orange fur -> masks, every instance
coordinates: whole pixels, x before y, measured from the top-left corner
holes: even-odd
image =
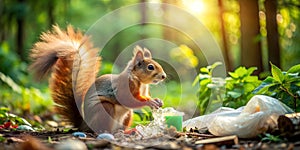
[[[57,26],[53,26],[53,31],[44,33],[41,36],[41,41],[36,43],[33,48],[30,55],[33,61],[29,69],[33,70],[38,79],[40,79],[52,71],[52,74],[50,80],[50,87],[52,98],[56,104],[55,109],[65,120],[71,123],[76,127],[82,128],[84,130],[86,129],[81,116],[81,106],[84,96],[88,89],[95,81],[99,66],[100,66],[100,57],[98,57],[98,49],[93,48],[93,44],[89,42],[88,37],[82,35],[81,31],[76,31],[70,26],[67,27],[67,31],[63,31]]]

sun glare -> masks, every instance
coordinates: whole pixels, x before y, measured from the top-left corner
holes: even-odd
[[[184,0],[182,1],[184,6],[191,12],[196,14],[200,14],[204,12],[205,10],[205,5],[203,1],[204,0]]]

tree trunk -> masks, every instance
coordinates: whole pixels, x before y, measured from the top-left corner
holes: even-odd
[[[25,29],[24,31],[25,27],[25,18],[23,16],[25,15],[19,15],[17,18],[17,35],[16,46],[17,52],[21,60],[24,61],[26,60],[24,49],[24,45]],[[25,3],[25,0],[18,0],[19,3]]]
[[[231,61],[230,61],[228,45],[227,36],[225,28],[225,23],[223,18],[224,10],[223,4],[222,0],[218,0],[219,10],[219,17],[221,24],[221,30],[223,45],[223,54],[225,58],[224,58],[226,65],[226,67],[227,71],[231,71],[233,70]]]
[[[163,38],[169,41],[173,42],[177,41],[176,32],[175,33],[174,29],[167,27],[164,26],[163,29]],[[170,13],[168,9],[168,6],[167,8],[164,4],[162,7],[164,14],[164,18],[169,18],[170,15],[168,14]],[[165,3],[178,6],[179,1],[169,0],[162,0],[162,3]],[[169,19],[165,19],[165,23],[168,24],[167,20]]]
[[[278,27],[276,18],[277,12],[277,1],[273,0],[267,0],[265,1],[266,17],[266,23],[267,35],[268,53],[268,60],[278,67],[280,67],[280,53],[279,40]]]
[[[263,71],[262,59],[261,46],[260,40],[258,40],[260,33],[259,17],[258,0],[239,0],[240,8],[241,31],[241,65],[248,67],[256,66],[259,69],[254,74],[258,74]]]
[[[52,28],[52,24],[53,26],[55,22],[54,11],[55,6],[54,8],[54,6],[56,1],[55,0],[52,0],[48,1],[49,6],[48,4],[48,10],[47,14],[48,12],[49,24],[49,28]]]
[[[6,32],[5,25],[5,20],[3,16],[1,19],[0,17],[0,30],[1,28],[0,35],[0,43],[1,43],[6,39],[5,36],[5,30]],[[3,1],[1,0],[0,1],[0,16],[2,16],[6,15],[4,12],[5,5]]]

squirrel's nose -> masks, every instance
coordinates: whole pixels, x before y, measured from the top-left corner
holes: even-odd
[[[164,72],[161,77],[163,79],[165,79],[166,78],[166,74]]]

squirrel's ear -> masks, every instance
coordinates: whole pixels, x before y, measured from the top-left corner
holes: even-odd
[[[142,61],[143,61],[144,57],[143,52],[141,50],[137,50],[135,53],[133,60],[133,64],[135,65]]]
[[[135,56],[138,51],[143,51],[143,49],[138,45],[137,44],[133,51],[133,53]]]
[[[146,48],[144,48],[144,57],[148,58],[152,58],[152,54],[151,54],[150,50],[149,50]]]

